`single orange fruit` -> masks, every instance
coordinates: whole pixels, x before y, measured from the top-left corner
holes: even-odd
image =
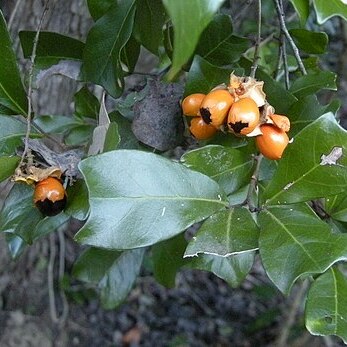
[[[214,126],[210,124],[206,124],[202,118],[201,117],[197,117],[192,119],[190,124],[190,128],[189,128],[191,133],[196,139],[200,140],[204,140],[212,137],[217,131],[217,130]]]
[[[189,116],[197,116],[201,105],[202,101],[206,95],[201,93],[195,93],[188,96],[183,100],[181,105],[182,109],[184,115]]]
[[[277,160],[281,158],[283,153],[289,142],[289,138],[285,131],[273,125],[269,124],[264,124],[259,127],[263,134],[256,137],[256,145],[259,151],[267,158],[273,160]]]

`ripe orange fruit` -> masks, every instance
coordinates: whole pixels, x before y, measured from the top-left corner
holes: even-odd
[[[210,124],[206,124],[202,118],[200,117],[196,117],[192,119],[190,124],[190,128],[189,128],[191,133],[196,139],[200,140],[204,140],[210,138],[215,134],[217,130],[214,126]]]
[[[244,98],[235,102],[231,107],[228,116],[228,121],[227,119],[228,126],[231,131],[236,134],[246,135],[252,132],[256,127],[259,123],[259,119],[260,115],[259,110],[256,103],[253,99],[249,98]]]
[[[264,124],[259,127],[263,134],[256,137],[256,144],[259,151],[267,158],[273,160],[277,160],[281,158],[282,154],[289,142],[289,138],[285,131],[273,125],[269,124]]]
[[[202,118],[206,124],[210,124],[217,128],[221,126],[224,122],[227,116],[229,110],[234,101],[234,97],[226,90],[222,89],[218,89],[212,91],[206,95],[201,104],[200,110],[200,114]]]
[[[195,93],[188,96],[183,100],[181,105],[182,109],[184,115],[189,116],[197,116],[201,105],[202,101],[206,95],[201,93]]]
[[[61,181],[53,177],[49,177],[38,182],[35,187],[34,195],[33,199],[36,206],[44,216],[53,216],[61,212],[65,208],[66,202],[66,193]]]

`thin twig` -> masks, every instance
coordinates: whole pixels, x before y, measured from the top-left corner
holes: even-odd
[[[49,8],[49,4],[50,0],[46,0],[42,14],[37,28],[35,37],[33,43],[33,47],[31,55],[29,68],[28,73],[28,87],[27,98],[28,102],[27,117],[27,128],[24,143],[24,149],[21,160],[19,166],[23,164],[25,158],[28,151],[29,146],[28,142],[30,135],[31,131],[32,113],[32,107],[33,77],[34,65],[35,67],[36,54],[39,38],[40,32],[42,28],[43,22]]]
[[[309,283],[307,280],[300,284],[300,285],[295,296],[292,301],[291,305],[290,310],[283,325],[282,326],[281,331],[275,343],[274,342],[274,346],[279,347],[283,347],[287,346],[287,342],[290,332],[291,329],[295,322],[296,316],[299,310],[303,300],[303,298],[307,290]]]
[[[253,206],[252,201],[252,195],[255,190],[257,186],[258,179],[260,168],[261,162],[263,157],[260,153],[255,159],[257,162],[256,167],[252,176],[251,179],[248,190],[246,198],[243,204],[241,205],[248,205],[250,212],[256,212],[258,208],[258,206]]]
[[[21,5],[22,0],[17,0],[17,1],[12,11],[10,18],[8,22],[8,29],[11,29],[15,16],[19,8],[20,3]]]
[[[283,60],[283,64],[285,81],[285,86],[287,90],[290,88],[289,70],[288,65],[288,60],[286,52],[286,43],[284,35],[282,33],[281,38],[281,52]]]
[[[61,226],[58,230],[59,246],[59,280],[60,288],[59,293],[62,300],[63,307],[62,312],[62,313],[59,320],[62,324],[66,321],[68,314],[69,310],[69,306],[66,297],[64,290],[61,287],[61,283],[62,283],[65,272],[65,237]]]
[[[242,9],[237,8],[237,13],[234,17],[233,15],[233,22],[236,22],[239,18],[243,16],[244,13],[253,2],[253,0],[248,0],[244,2],[243,7]]]
[[[259,49],[261,41],[261,29],[262,9],[262,5],[261,0],[258,0],[258,9],[257,7],[258,13],[258,23],[257,38],[256,38],[254,54],[253,63],[251,67],[250,76],[250,77],[254,78],[256,73],[257,68],[259,63],[260,58],[259,53]]]
[[[47,269],[47,273],[48,289],[49,299],[50,315],[52,322],[57,323],[59,320],[56,308],[55,300],[54,285],[54,265],[56,254],[55,238],[55,234],[51,233],[49,236],[50,253],[48,266]]]
[[[300,56],[299,51],[288,30],[286,26],[285,19],[285,15],[283,9],[283,5],[282,0],[274,0],[280,24],[281,30],[285,36],[289,43],[293,51],[296,60],[300,70],[303,75],[307,75],[307,72],[305,67]]]

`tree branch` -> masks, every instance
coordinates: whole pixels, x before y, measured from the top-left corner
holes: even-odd
[[[307,75],[307,72],[305,67],[300,56],[299,51],[288,30],[286,26],[285,19],[285,15],[283,9],[283,4],[282,0],[274,0],[280,24],[281,30],[281,31],[284,35],[288,41],[293,51],[296,60],[300,70],[303,75]]]
[[[259,53],[259,49],[261,40],[261,36],[262,12],[262,5],[261,0],[258,0],[257,11],[258,9],[258,24],[257,37],[255,45],[254,55],[253,62],[252,67],[251,65],[250,77],[254,78],[256,73],[257,68],[259,63],[260,58]]]

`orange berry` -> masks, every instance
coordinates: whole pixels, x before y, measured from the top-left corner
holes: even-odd
[[[236,134],[246,135],[252,132],[256,127],[259,123],[260,114],[258,107],[256,103],[253,99],[249,98],[242,98],[233,104],[230,109],[228,116],[228,121],[227,119],[228,126],[231,131]]]
[[[195,93],[188,96],[183,100],[181,105],[182,109],[184,115],[189,116],[197,116],[201,105],[202,101],[206,95],[201,93]]]
[[[192,119],[190,124],[190,128],[189,128],[191,133],[196,139],[200,140],[204,140],[210,138],[216,133],[217,129],[213,126],[210,124],[206,124],[202,118],[200,117],[196,117]]]
[[[225,89],[218,89],[212,91],[206,95],[201,104],[200,110],[200,114],[202,118],[206,124],[210,124],[217,128],[221,126],[224,122],[227,116],[229,110],[234,101],[234,97]]]
[[[289,138],[285,131],[273,125],[269,124],[264,124],[259,127],[263,134],[256,137],[256,144],[259,151],[267,158],[273,160],[277,160],[281,158],[282,154],[289,142]]]

